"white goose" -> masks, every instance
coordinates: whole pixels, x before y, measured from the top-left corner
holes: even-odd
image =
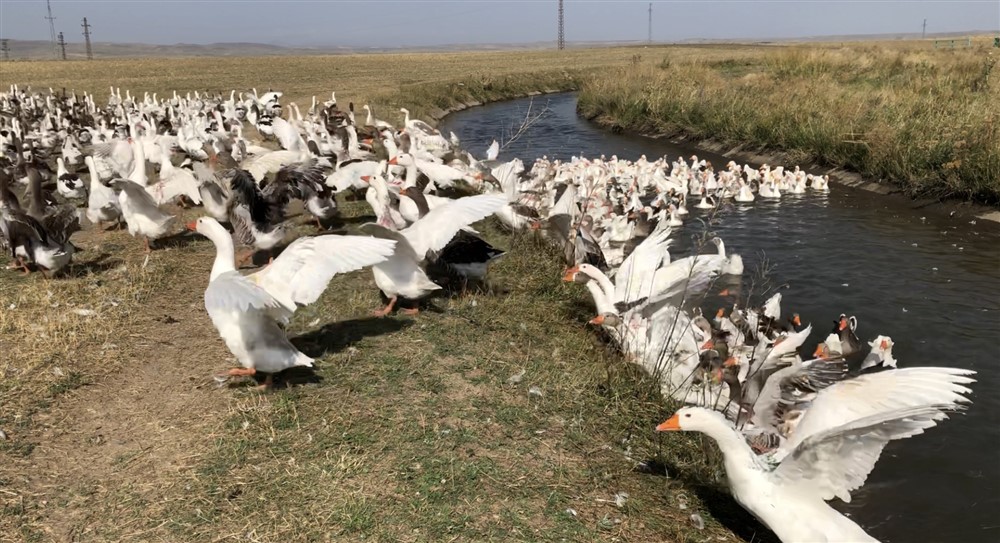
[[[151,196],[143,187],[132,181],[126,180],[118,180],[114,182],[114,186],[120,189],[118,200],[123,217],[127,224],[129,233],[133,236],[139,235],[143,236],[146,253],[151,252],[150,241],[158,239],[166,235],[172,222],[175,217],[160,210]]]
[[[857,524],[827,504],[826,500],[838,496],[849,501],[851,492],[862,485],[888,442],[917,435],[947,416],[936,405],[888,410],[814,434],[800,443],[778,463],[773,457],[756,455],[743,437],[721,413],[698,407],[684,407],[657,427],[657,431],[699,431],[715,440],[723,454],[728,483],[735,500],[758,518],[785,543],[877,542]]]
[[[287,323],[298,306],[314,303],[324,291],[334,275],[351,271],[383,261],[392,253],[395,241],[367,237],[331,235],[299,238],[285,249],[270,265],[251,275],[243,276],[235,270],[235,249],[229,232],[211,217],[203,217],[186,226],[209,238],[216,247],[216,255],[205,296],[205,307],[214,325],[230,350],[243,367],[228,370],[228,376],[248,376],[260,371],[267,374],[264,386],[269,386],[274,374],[294,366],[312,367],[314,360],[296,349],[289,341],[279,323]]]
[[[745,203],[753,202],[755,198],[753,193],[749,185],[745,182],[741,180],[740,183],[740,187],[734,199],[734,200],[738,202]]]
[[[164,144],[162,150],[163,156],[159,173],[159,180],[156,184],[147,186],[146,190],[151,194],[158,205],[170,202],[183,195],[196,205],[202,204],[202,198],[199,187],[200,183],[192,172],[186,169],[175,167],[171,160],[171,150]],[[142,147],[138,145],[136,149],[137,157],[142,155]]]
[[[113,189],[103,184],[97,171],[93,157],[87,156],[84,160],[90,172],[90,187],[88,198],[87,217],[91,222],[103,227],[103,222],[114,221],[119,221],[121,217],[121,209],[118,198]]]
[[[361,230],[374,236],[398,241],[392,257],[372,268],[376,285],[390,299],[386,307],[374,313],[378,316],[388,315],[394,308],[399,296],[412,300],[417,300],[442,287],[430,281],[421,265],[429,253],[443,249],[459,230],[494,213],[506,204],[506,198],[498,195],[477,195],[458,199],[431,211],[407,228],[397,232],[379,224],[369,223],[361,226]],[[403,310],[408,314],[416,314],[416,309]]]
[[[57,191],[66,198],[75,199],[86,197],[86,190],[83,182],[78,175],[69,173],[65,166],[64,158],[60,157],[57,160]]]

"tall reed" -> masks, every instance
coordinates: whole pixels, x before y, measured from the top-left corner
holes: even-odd
[[[586,82],[580,96],[581,112],[629,130],[668,135],[680,134],[785,152],[796,160],[811,160],[856,171],[875,180],[896,184],[914,195],[961,198],[987,203],[1000,203],[1000,83],[993,67],[999,54],[984,46],[965,50],[932,50],[929,45],[898,47],[887,43],[836,47],[814,46],[732,49],[727,56],[714,49],[703,55],[670,49],[660,64],[634,64],[602,74]]]

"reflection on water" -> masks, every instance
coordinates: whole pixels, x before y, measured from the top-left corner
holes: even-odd
[[[748,271],[765,259],[772,265],[771,282],[783,286],[784,312],[797,312],[817,330],[806,346],[813,346],[841,312],[858,316],[860,339],[869,341],[881,333],[894,338],[894,353],[902,366],[946,365],[979,371],[971,409],[921,436],[889,444],[865,486],[856,493],[851,504],[832,502],[883,542],[1000,542],[1000,521],[995,520],[1000,504],[1000,382],[996,368],[1000,345],[1000,229],[983,221],[976,225],[870,193],[834,185],[829,195],[784,195],[781,200],[729,205],[709,228],[725,240],[728,251],[743,254]],[[649,158],[699,155],[720,167],[729,160],[721,156],[646,138],[611,134],[577,117],[572,93],[534,98],[533,109],[547,103],[550,113],[504,150],[500,158],[520,157],[527,163],[542,156],[566,159],[574,155],[619,157],[633,160],[645,153]],[[510,124],[524,118],[528,99],[474,108],[448,117],[441,128],[456,132],[466,147],[481,157],[492,140],[510,131]],[[706,229],[694,208],[678,236],[677,255],[684,255],[686,241],[698,236]]]

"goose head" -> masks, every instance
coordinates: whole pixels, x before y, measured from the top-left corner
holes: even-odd
[[[600,326],[602,325],[612,327],[617,327],[621,322],[621,318],[617,314],[611,313],[604,313],[591,319],[588,323],[593,325]]]
[[[218,221],[211,217],[201,217],[194,221],[190,222],[185,225],[187,230],[198,233],[213,241],[223,238],[230,238],[229,233]]]
[[[699,407],[688,406],[680,409],[671,417],[656,427],[657,432],[670,431],[695,431],[708,432],[721,427],[729,427],[722,413]]]
[[[896,367],[897,363],[892,353],[892,348],[894,344],[891,338],[887,336],[879,335],[872,341],[868,343],[872,350],[863,362],[862,369],[882,364],[880,365],[891,367]]]
[[[565,270],[562,280],[566,282],[570,282],[585,283],[596,274],[597,270],[594,266],[586,263],[583,263]]]

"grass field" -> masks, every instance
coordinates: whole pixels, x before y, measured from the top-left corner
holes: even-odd
[[[633,131],[663,135],[685,135],[786,154],[790,163],[814,161],[855,171],[873,180],[897,185],[912,195],[962,199],[991,204],[1000,203],[1000,70],[996,69],[1000,50],[990,47],[992,37],[977,38],[972,48],[934,49],[932,41],[915,41],[777,46],[666,47],[643,52],[643,61],[603,73],[587,82],[580,95],[580,109],[586,116]]]
[[[0,424],[8,439],[0,441],[0,541],[661,541],[682,542],[768,540],[759,525],[725,495],[717,466],[697,436],[657,436],[651,429],[669,414],[654,385],[607,350],[582,323],[593,315],[585,289],[560,282],[562,268],[548,248],[534,237],[504,234],[490,220],[477,227],[509,253],[490,273],[498,293],[440,299],[419,317],[370,318],[381,302],[369,271],[337,277],[320,301],[297,312],[289,331],[296,345],[318,360],[318,381],[265,394],[248,387],[218,388],[210,375],[233,364],[201,305],[214,250],[208,240],[180,233],[145,260],[140,242],[121,231],[99,232],[90,226],[73,239],[82,250],[66,277],[54,279],[3,272],[0,276]],[[591,69],[630,62],[635,50],[586,51],[305,58],[159,60],[3,64],[0,82],[94,90],[102,98],[109,83],[138,92],[274,86],[302,105],[313,93],[323,100],[333,88],[342,102],[406,105],[417,111],[573,85]],[[368,219],[366,203],[343,202],[345,232]],[[299,233],[313,233],[304,216],[292,216]],[[193,219],[199,211],[174,209],[180,222]],[[692,528],[692,512],[705,518],[705,530]]]
[[[391,122],[403,119],[397,108],[405,106],[415,115],[422,117],[461,103],[482,102],[524,95],[533,91],[577,89],[583,75],[627,62],[636,52],[631,47],[557,51],[497,51],[493,52],[388,54],[174,59],[166,58],[98,60],[87,62],[6,62],[0,72],[0,87],[29,84],[36,88],[96,93],[99,100],[106,101],[110,85],[135,92],[159,93],[159,98],[172,93],[250,91],[255,87],[261,94],[269,88],[284,91],[283,103],[294,102],[307,109],[313,95],[321,102],[330,99],[330,91],[336,91],[341,108],[354,101],[359,111],[363,103],[371,104],[379,117]]]

